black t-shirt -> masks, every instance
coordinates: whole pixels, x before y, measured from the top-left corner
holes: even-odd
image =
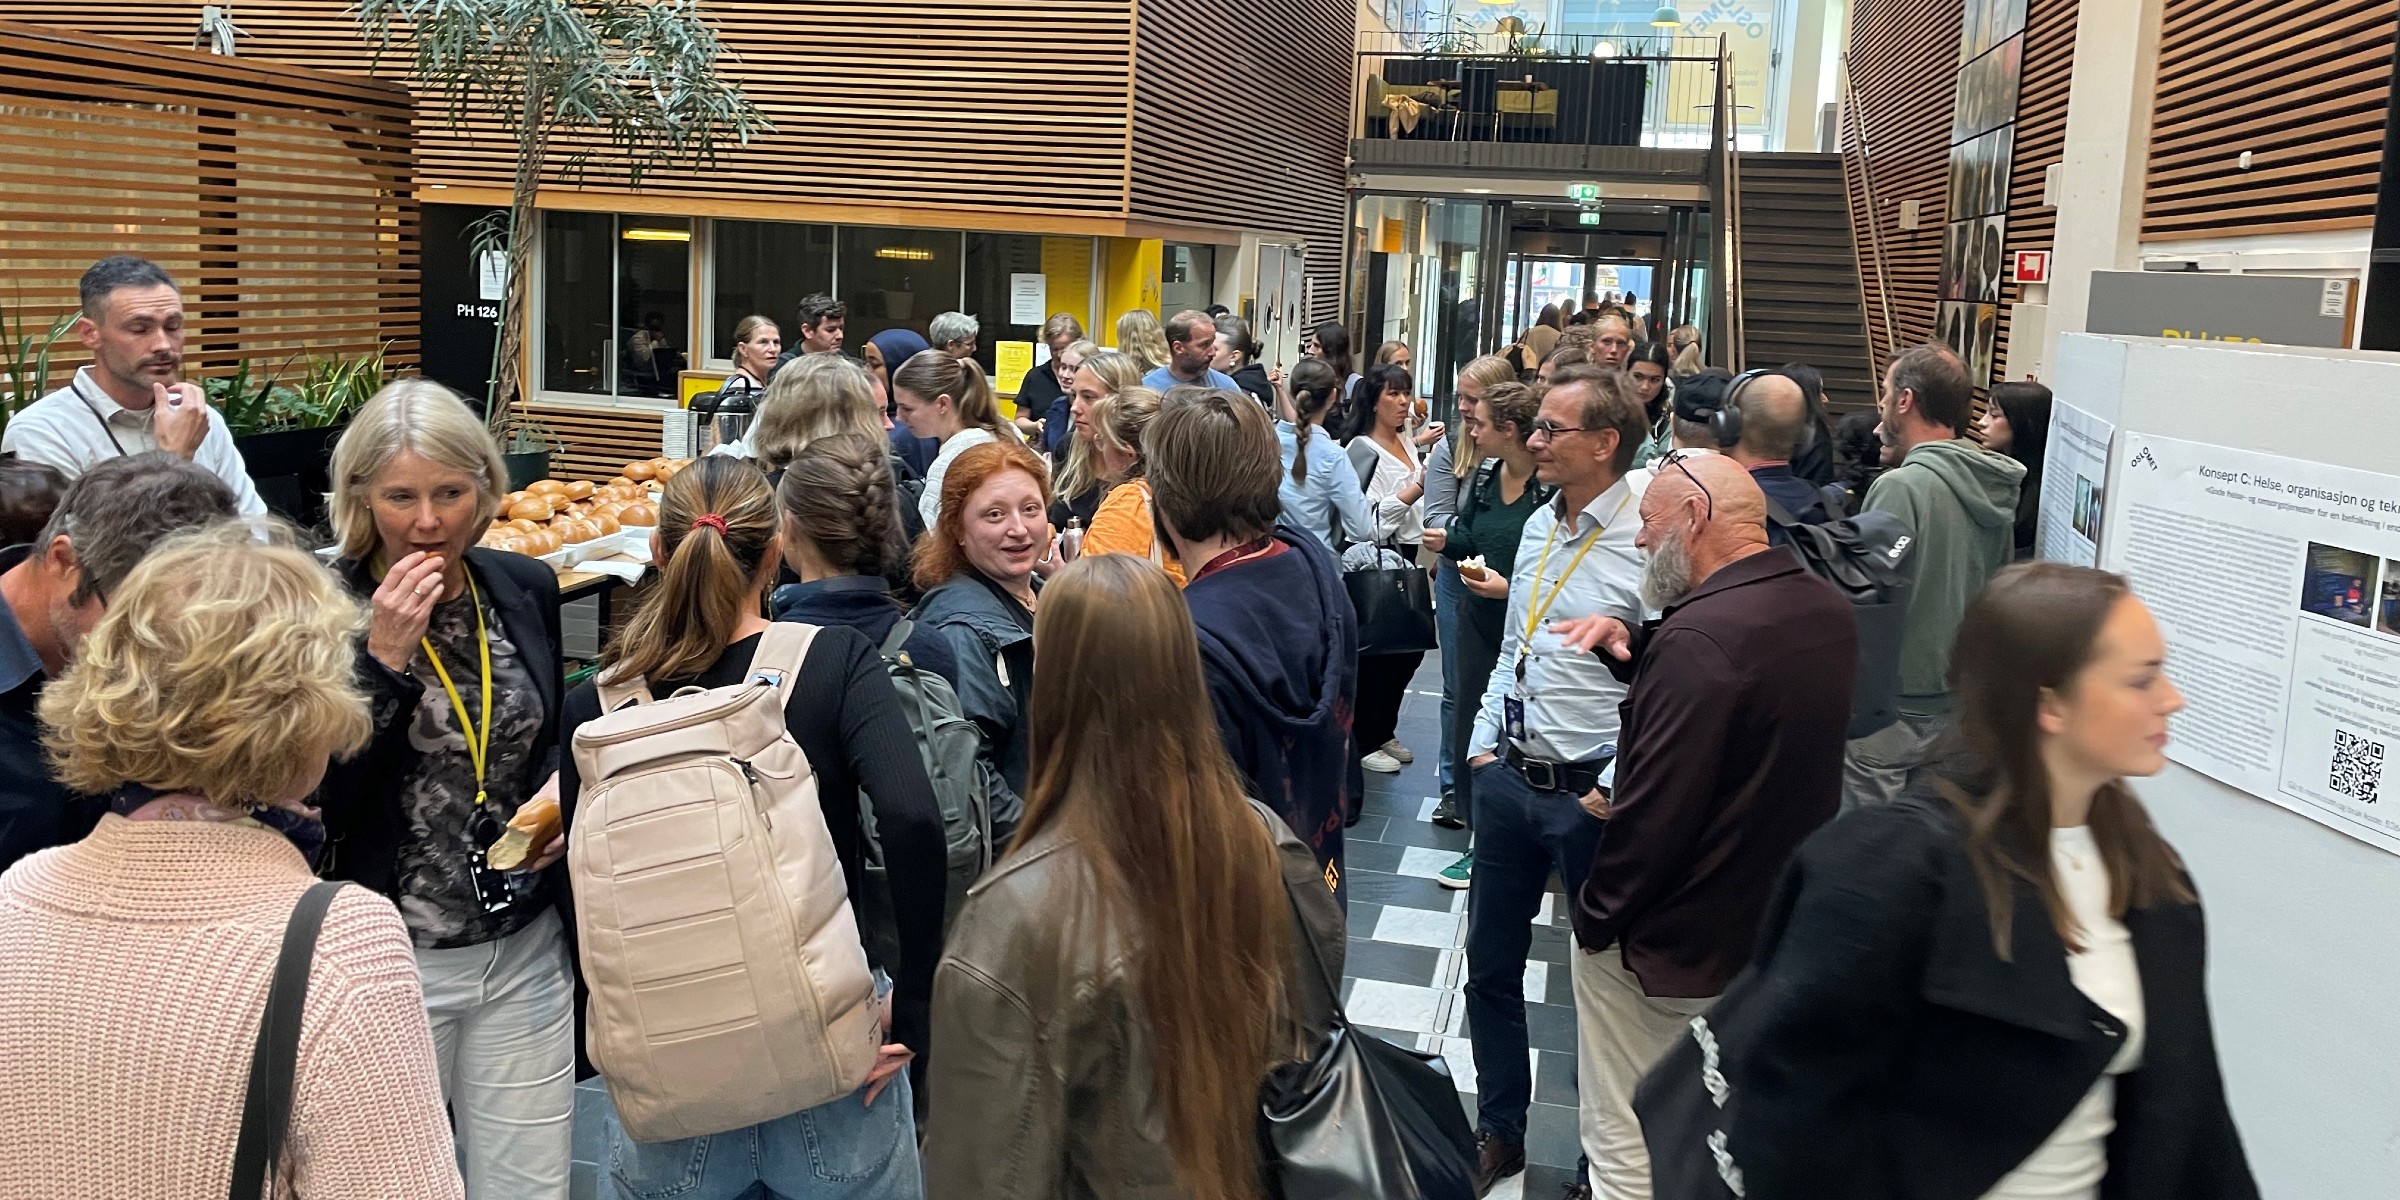
[[[858,797],[862,787],[871,803],[888,870],[903,963],[879,965],[894,975],[896,998],[893,1038],[922,1053],[926,1050],[932,977],[939,958],[948,861],[941,814],[915,740],[874,646],[856,630],[830,626],[819,631],[788,694],[786,727],[811,764],[827,825],[853,897],[859,894],[864,872],[864,846]],[[653,681],[653,694],[667,695],[682,687],[716,688],[741,684],[749,672],[760,638],[754,635],[729,645],[714,665],[694,678]],[[575,730],[601,714],[596,688],[589,681],[575,688],[565,699],[561,742],[571,747]],[[561,794],[572,806],[581,789],[572,753],[562,755]]]

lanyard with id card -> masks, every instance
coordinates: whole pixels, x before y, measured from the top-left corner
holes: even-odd
[[[1533,580],[1535,602],[1529,605],[1526,624],[1522,633],[1511,692],[1503,701],[1503,723],[1505,736],[1520,748],[1531,741],[1526,718],[1528,691],[1529,662],[1534,657],[1533,638],[1544,618],[1584,559],[1597,544],[1628,502],[1629,496],[1594,531],[1568,563],[1545,597],[1541,597],[1541,583],[1559,526],[1555,522],[1546,537]]]

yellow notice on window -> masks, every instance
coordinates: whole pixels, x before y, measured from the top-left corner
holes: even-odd
[[[1034,364],[1034,343],[1027,341],[998,341],[996,345],[996,367],[994,385],[999,392],[1012,396],[1019,391],[1022,381]]]

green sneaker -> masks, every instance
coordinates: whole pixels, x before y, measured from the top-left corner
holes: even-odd
[[[1470,884],[1474,853],[1470,850],[1455,862],[1437,874],[1437,882],[1446,889],[1461,890],[1468,888]]]

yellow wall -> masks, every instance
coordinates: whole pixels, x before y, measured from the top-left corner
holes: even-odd
[[[1103,310],[1096,328],[1089,322],[1094,340],[1106,345],[1114,345],[1114,322],[1119,315],[1134,308],[1144,308],[1156,312],[1161,300],[1162,241],[1157,239],[1104,238]]]

